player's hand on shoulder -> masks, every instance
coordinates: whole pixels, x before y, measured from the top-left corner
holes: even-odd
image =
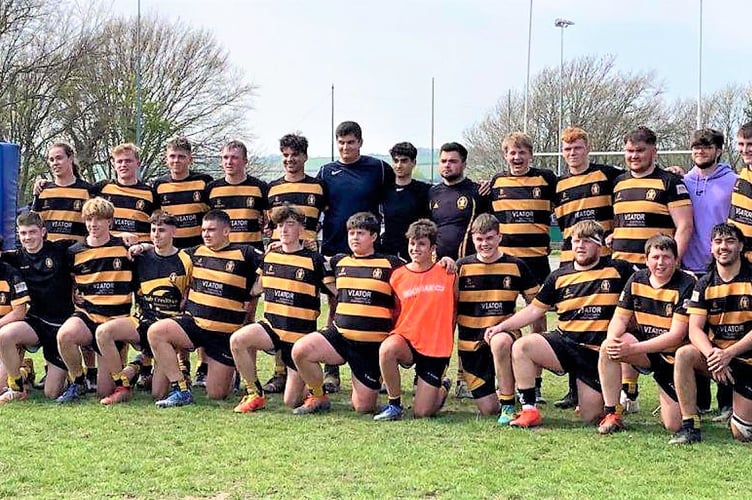
[[[457,270],[457,266],[455,261],[449,257],[445,256],[438,261],[438,265],[445,268],[448,274],[455,274]]]
[[[38,196],[42,192],[47,181],[47,180],[41,177],[37,177],[34,183],[33,188],[33,194],[34,196]]]
[[[665,170],[676,175],[682,178],[685,174],[683,167],[676,165],[671,165],[673,166],[669,166],[665,167]]]
[[[129,247],[135,245],[139,243],[139,238],[136,234],[128,232],[124,232],[120,234],[121,238],[125,244],[125,245]]]

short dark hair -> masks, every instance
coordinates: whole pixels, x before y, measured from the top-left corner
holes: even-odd
[[[176,217],[169,213],[161,210],[155,210],[150,217],[148,221],[151,225],[160,225],[162,224],[177,227],[177,221]]]
[[[280,151],[285,148],[290,148],[295,152],[299,154],[307,154],[308,143],[307,139],[303,136],[294,134],[286,134],[281,138],[279,142],[280,146]]]
[[[417,149],[412,143],[408,142],[401,142],[396,144],[389,150],[390,156],[394,159],[398,156],[402,156],[407,157],[413,162],[415,162],[417,157]]]
[[[733,224],[729,223],[721,223],[714,226],[711,231],[711,240],[712,240],[719,236],[723,237],[727,237],[732,236],[736,238],[743,243],[745,242],[745,237],[741,229],[737,226]]]
[[[342,137],[349,135],[354,135],[358,141],[362,141],[362,130],[360,126],[357,122],[351,121],[344,121],[337,126],[335,131],[335,135],[337,138]]]
[[[187,138],[183,136],[175,137],[168,140],[166,144],[166,149],[172,149],[185,151],[190,154],[192,153],[192,146],[190,142]]]
[[[354,229],[363,229],[368,231],[372,234],[379,234],[381,225],[378,219],[371,212],[359,212],[352,215],[347,221],[346,228],[347,226],[348,231]]]
[[[626,134],[624,137],[624,143],[630,142],[634,143],[643,142],[654,147],[657,143],[657,138],[656,134],[652,130],[647,127],[643,126],[639,126]]]
[[[432,246],[436,244],[438,230],[436,224],[431,220],[423,218],[424,219],[419,219],[410,224],[405,235],[407,239],[416,239],[427,238]]]
[[[499,232],[499,222],[497,218],[492,214],[488,213],[483,213],[478,215],[472,223],[471,228],[471,234],[484,234],[490,231],[494,231]]]
[[[674,257],[678,257],[678,249],[677,244],[673,237],[661,233],[653,236],[648,239],[645,244],[645,254],[647,257],[652,249],[656,249],[666,251],[671,251]]]
[[[237,140],[231,140],[223,146],[222,150],[235,149],[240,151],[244,160],[248,160],[247,148],[245,144],[241,141]]]
[[[45,224],[43,219],[41,215],[37,212],[32,211],[28,211],[19,215],[16,220],[16,226],[36,226],[40,228],[44,228]]]
[[[740,127],[736,136],[748,139],[752,138],[752,121],[744,124]]]
[[[721,150],[725,143],[725,138],[723,133],[714,129],[708,128],[703,128],[693,132],[691,138],[691,147],[704,146],[714,146]]]
[[[466,148],[461,144],[457,142],[449,142],[442,145],[439,152],[456,152],[460,155],[462,162],[466,162],[468,156],[468,152]]]
[[[219,222],[230,227],[231,223],[231,219],[229,215],[225,211],[217,209],[210,209],[203,217],[202,221],[214,221]]]
[[[284,205],[273,208],[271,212],[271,220],[273,224],[278,225],[291,218],[302,225],[305,225],[305,214],[298,208],[286,202]]]

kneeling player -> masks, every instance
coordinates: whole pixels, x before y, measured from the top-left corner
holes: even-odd
[[[558,317],[558,328],[554,331],[527,335],[515,342],[512,351],[514,374],[521,396],[522,411],[509,425],[520,427],[531,427],[540,425],[542,418],[536,405],[535,378],[540,368],[545,368],[560,376],[571,371],[577,378],[580,409],[580,416],[587,422],[596,421],[602,414],[603,402],[598,374],[598,357],[600,345],[606,336],[609,321],[613,315],[620,294],[633,270],[627,263],[600,258],[604,235],[604,229],[595,221],[581,221],[572,227],[573,265],[557,269],[548,276],[532,303],[495,327],[488,329],[487,336],[519,329],[544,316],[550,307],[555,307]]]
[[[644,374],[651,372],[659,387],[661,417],[665,427],[672,432],[678,431],[681,426],[681,415],[673,382],[674,370],[674,353],[686,337],[688,329],[688,318],[686,307],[695,284],[694,277],[677,269],[677,243],[670,236],[659,234],[648,239],[645,246],[647,268],[636,272],[628,281],[620,298],[615,314],[609,325],[607,337],[601,346],[599,361],[599,371],[606,415],[598,427],[599,434],[608,434],[625,428],[622,418],[623,409],[619,401],[621,373],[621,363],[628,363]],[[626,331],[633,317],[636,321],[637,330],[634,336]]]
[[[291,356],[293,345],[306,334],[315,330],[317,318],[320,314],[320,293],[322,289],[334,294],[333,284],[334,279],[321,255],[304,247],[300,240],[305,230],[305,215],[300,209],[290,206],[282,206],[271,211],[271,218],[276,228],[282,249],[268,252],[264,257],[260,270],[261,278],[254,287],[252,294],[257,295],[264,294],[264,317],[257,322],[243,327],[231,336],[230,345],[237,369],[245,382],[247,394],[233,411],[240,413],[254,412],[266,406],[266,397],[257,376],[256,355],[258,350],[279,352],[283,361],[288,368],[286,377],[284,398],[285,404],[293,408],[302,404],[305,394],[305,384],[299,374]]]
[[[374,215],[366,212],[358,212],[347,220],[348,242],[352,255],[338,254],[331,258],[330,264],[334,272],[337,295],[337,304],[332,325],[319,332],[313,332],[300,339],[293,348],[292,356],[300,375],[310,389],[310,393],[302,405],[292,412],[299,415],[325,411],[330,408],[330,401],[323,391],[323,374],[319,363],[334,365],[349,364],[352,372],[352,405],[357,412],[366,413],[374,411],[380,387],[379,346],[393,328],[394,297],[389,282],[393,270],[402,264],[397,257],[374,253],[374,245],[380,230],[380,223]]]
[[[536,278],[522,260],[502,253],[499,248],[501,239],[498,220],[492,214],[480,214],[471,226],[472,239],[477,253],[457,261],[459,298],[457,319],[459,338],[459,354],[464,370],[464,376],[479,411],[484,415],[499,415],[498,423],[505,426],[514,418],[515,390],[511,353],[513,342],[521,336],[518,330],[502,335],[494,335],[484,339],[486,329],[499,323],[514,314],[517,296],[523,296],[527,303],[531,302],[539,288]],[[536,376],[536,388],[540,379]]]
[[[173,241],[177,226],[176,218],[165,212],[157,211],[150,218],[150,237],[154,246],[135,257],[134,271],[135,283],[139,284],[136,293],[136,311],[132,317],[113,319],[99,326],[96,331],[96,339],[101,355],[100,371],[111,374],[113,385],[111,394],[100,400],[101,404],[108,405],[128,401],[132,395],[132,383],[139,374],[141,367],[139,359],[124,367],[118,346],[126,343],[140,348],[144,355],[150,358],[152,354],[147,338],[148,327],[160,319],[175,316],[181,312],[193,265],[187,254],[174,246]],[[153,379],[152,389],[153,395],[163,395],[166,391],[166,379],[157,366]]]
[[[433,261],[436,244],[437,227],[428,219],[420,219],[410,225],[406,234],[411,262],[393,271],[390,283],[396,296],[398,316],[394,330],[382,343],[379,350],[379,361],[381,372],[387,389],[388,403],[382,412],[374,416],[375,421],[399,420],[402,416],[400,365],[407,367],[415,365],[417,383],[413,406],[414,417],[427,417],[435,415],[444,403],[450,383],[444,376],[452,353],[456,297],[455,284],[455,275]]]
[[[670,440],[670,444],[690,444],[701,440],[700,423],[697,407],[697,388],[695,374],[710,376],[719,383],[731,385],[734,391],[730,426],[734,438],[741,441],[749,441],[752,437],[752,269],[746,261],[741,258],[744,236],[738,227],[725,223],[714,226],[711,232],[711,252],[715,261],[712,270],[702,277],[697,284],[688,307],[690,344],[680,347],[676,353],[674,379],[682,417],[682,429]]]
[[[204,346],[207,357],[208,371],[206,381],[206,394],[211,399],[225,399],[230,392],[235,370],[229,340],[232,333],[240,328],[245,320],[251,292],[260,260],[260,252],[248,245],[230,243],[231,219],[224,211],[214,209],[209,211],[202,219],[202,237],[204,244],[185,250],[194,265],[184,314],[158,321],[149,328],[147,335],[158,369],[169,381],[169,395],[155,403],[158,408],[175,407],[191,404],[193,399],[188,383],[178,363],[177,352],[183,349],[192,350]]]
[[[77,400],[86,393],[86,382],[81,360],[81,348],[92,347],[97,350],[94,334],[98,326],[116,317],[128,317],[132,303],[132,263],[122,239],[111,235],[110,231],[114,215],[114,205],[103,198],[94,198],[85,202],[82,208],[82,214],[88,234],[85,240],[70,247],[68,251],[77,297],[74,314],[60,326],[57,339],[60,354],[67,368],[71,384],[56,400],[60,403],[69,403]],[[97,392],[102,397],[109,394],[108,387],[111,383],[110,375],[105,371],[98,371]]]

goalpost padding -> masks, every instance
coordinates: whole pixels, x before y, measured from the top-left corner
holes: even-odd
[[[15,248],[16,244],[15,219],[17,214],[17,203],[18,179],[20,164],[20,147],[15,144],[0,142],[0,194],[0,233],[4,237],[3,249],[10,249]]]

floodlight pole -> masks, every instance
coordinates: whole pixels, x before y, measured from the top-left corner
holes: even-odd
[[[561,18],[557,18],[555,21],[555,27],[560,28],[560,72],[559,76],[560,82],[559,109],[557,143],[556,148],[559,149],[561,144],[561,139],[563,127],[563,113],[564,91],[564,29],[575,24],[573,21]],[[562,158],[560,153],[557,157],[557,174],[561,176],[562,170]]]

